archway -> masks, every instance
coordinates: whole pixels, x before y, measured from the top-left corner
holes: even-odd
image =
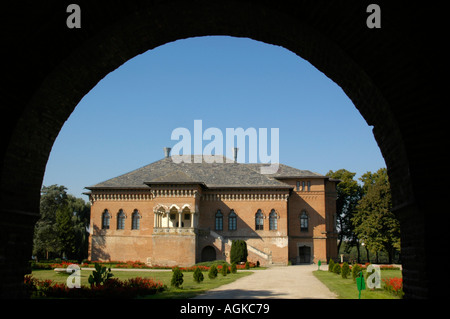
[[[431,261],[440,254],[433,242],[445,241],[443,232],[435,232],[432,220],[427,217],[427,212],[433,212],[435,218],[448,219],[440,210],[431,208],[429,198],[439,207],[444,207],[442,191],[425,187],[434,177],[434,172],[439,170],[437,160],[443,159],[443,148],[431,138],[440,135],[444,128],[438,122],[443,119],[435,93],[428,85],[433,76],[429,62],[422,57],[433,45],[423,32],[411,25],[409,21],[424,21],[425,7],[409,4],[408,8],[399,4],[383,3],[383,27],[379,30],[370,29],[365,26],[367,2],[354,0],[343,3],[322,3],[302,1],[291,5],[263,2],[255,4],[246,1],[226,2],[199,1],[194,4],[177,1],[158,3],[138,2],[131,4],[124,2],[106,8],[100,4],[86,3],[82,5],[83,23],[81,30],[68,29],[65,24],[67,3],[28,5],[25,11],[16,4],[2,22],[13,25],[15,21],[23,21],[17,37],[8,38],[5,74],[11,84],[4,102],[8,107],[9,117],[2,127],[1,206],[1,253],[3,279],[1,296],[21,296],[21,282],[28,268],[33,228],[39,214],[39,192],[47,160],[53,143],[60,129],[82,97],[107,74],[134,56],[168,42],[188,37],[208,35],[227,35],[250,38],[264,42],[282,46],[307,60],[339,85],[349,97],[373,129],[374,135],[385,159],[391,183],[394,209],[401,221],[404,288],[406,297],[415,298],[438,295],[439,280],[433,278]],[[426,102],[427,112],[418,111]]]
[[[216,251],[214,247],[210,246],[206,246],[202,249],[201,254],[201,260],[202,262],[213,261],[217,259],[216,256]]]

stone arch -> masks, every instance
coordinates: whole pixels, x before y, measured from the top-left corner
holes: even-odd
[[[176,212],[181,212],[181,210],[179,206],[175,204],[173,204],[169,207],[169,211],[172,212],[174,212],[176,209]]]
[[[201,261],[204,262],[209,261],[213,261],[217,259],[217,254],[216,250],[213,246],[209,246],[209,245],[203,248],[201,252]]]
[[[5,22],[22,21],[23,34],[9,38],[5,59],[10,61],[3,72],[11,81],[11,87],[4,99],[4,105],[8,105],[8,122],[3,126],[1,171],[1,210],[2,242],[8,243],[8,249],[2,249],[1,256],[5,273],[1,295],[20,296],[22,276],[27,272],[34,224],[39,217],[39,192],[51,147],[62,126],[78,103],[104,76],[135,56],[155,47],[178,39],[207,35],[226,35],[249,38],[284,47],[307,60],[339,85],[353,102],[368,124],[373,126],[373,132],[386,163],[390,180],[395,214],[399,215],[402,231],[402,247],[404,287],[406,297],[429,297],[438,294],[439,281],[432,276],[431,262],[440,253],[434,242],[445,241],[444,234],[433,231],[432,219],[426,217],[427,212],[432,212],[442,220],[449,218],[440,210],[431,208],[429,198],[433,198],[434,207],[445,207],[443,191],[423,188],[443,166],[440,162],[445,151],[433,137],[442,136],[444,116],[434,90],[428,87],[428,81],[434,80],[431,64],[437,59],[425,59],[426,53],[436,51],[424,30],[426,9],[416,4],[383,3],[383,27],[377,31],[365,27],[367,2],[355,0],[344,2],[328,3],[300,1],[296,4],[283,4],[275,2],[222,2],[200,1],[195,3],[168,1],[163,3],[143,2],[132,3],[121,2],[106,8],[97,3],[83,3],[82,12],[90,12],[84,18],[83,27],[78,30],[66,30],[63,19],[50,6],[44,7],[40,4],[27,5],[27,11],[15,4]],[[421,32],[416,32],[410,21],[421,21]],[[21,79],[17,84],[12,79]]]
[[[165,205],[161,204],[157,204],[153,209],[154,213],[164,212],[164,213],[169,211],[169,208]]]

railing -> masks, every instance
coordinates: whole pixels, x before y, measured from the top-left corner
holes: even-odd
[[[153,232],[154,234],[173,233],[195,233],[195,228],[187,227],[154,227]]]

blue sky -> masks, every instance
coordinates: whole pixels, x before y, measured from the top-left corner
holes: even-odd
[[[87,200],[84,187],[109,179],[156,161],[163,157],[163,147],[175,145],[178,141],[171,140],[172,131],[179,127],[185,127],[193,133],[194,120],[202,120],[203,131],[210,127],[219,128],[225,134],[226,128],[271,128],[279,128],[280,141],[279,146],[280,162],[301,169],[306,169],[322,174],[343,168],[356,173],[358,177],[368,171],[375,171],[386,165],[373,136],[372,131],[353,104],[340,87],[309,63],[286,49],[245,38],[215,36],[192,38],[173,42],[148,51],[130,60],[101,80],[80,102],[61,130],[55,142],[46,167],[43,185],[59,184],[67,187],[69,193]],[[203,147],[210,142],[204,141]]]

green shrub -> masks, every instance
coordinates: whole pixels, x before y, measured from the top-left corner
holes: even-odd
[[[232,243],[230,254],[230,262],[233,263],[246,262],[248,254],[246,242],[243,240],[233,240]]]
[[[344,262],[342,266],[341,273],[341,275],[343,279],[347,279],[347,275],[348,276],[350,272],[350,268],[347,262]]]
[[[235,274],[237,272],[237,268],[236,263],[232,263],[231,266],[231,273]]]
[[[95,263],[95,271],[94,269],[92,273],[88,278],[88,282],[89,282],[91,286],[99,286],[105,284],[106,281],[110,279],[113,275],[110,268],[107,269],[107,268],[97,263]]]
[[[226,276],[228,271],[228,268],[226,264],[224,264],[223,266],[222,264],[221,274],[224,276]]]
[[[202,282],[204,279],[203,273],[202,272],[200,268],[198,267],[197,266],[193,274],[194,281],[196,281],[198,283]]]
[[[341,273],[341,265],[340,267],[339,263],[335,263],[333,267],[333,271],[334,273],[339,274]]]
[[[171,281],[171,285],[176,287],[179,288],[180,288],[183,283],[183,274],[181,270],[178,267],[174,267],[172,270],[173,273]]]
[[[211,279],[213,279],[217,277],[218,271],[216,265],[212,265],[210,268],[210,269],[208,273],[208,277]]]
[[[247,269],[250,269],[250,265],[248,261],[245,262],[245,267],[243,268]]]
[[[328,270],[329,272],[333,272],[334,264],[334,263],[333,259],[330,258],[330,260],[328,264]]]
[[[352,270],[351,270],[354,283],[355,281],[356,283],[356,278],[360,276],[359,275],[362,269],[360,265],[358,264],[353,264],[352,266]]]

